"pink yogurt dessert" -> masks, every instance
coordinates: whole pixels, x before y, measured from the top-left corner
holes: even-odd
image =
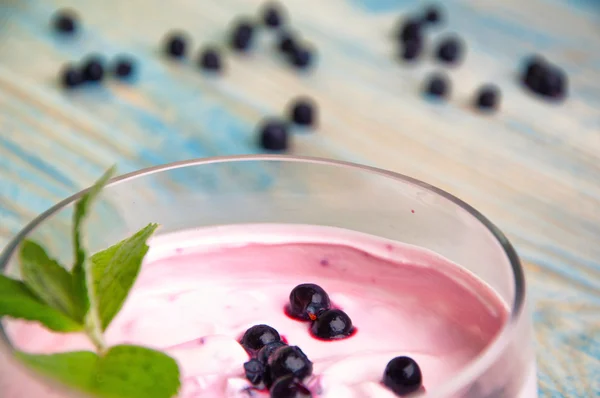
[[[361,397],[392,398],[398,396],[381,382],[388,361],[397,356],[408,356],[416,361],[422,373],[421,394],[448,380],[482,352],[495,338],[507,320],[508,308],[490,288],[471,273],[430,251],[352,231],[321,226],[260,224],[205,228],[157,236],[149,243],[151,247],[138,279],[123,308],[106,333],[108,344],[133,343],[163,350],[179,362],[182,380],[180,398],[269,397],[269,391],[254,388],[244,373],[244,365],[251,357],[239,342],[245,331],[254,325],[265,324],[274,327],[289,345],[299,346],[313,364],[313,373],[302,381],[314,397],[346,398]],[[334,308],[341,309],[351,318],[354,328],[349,337],[329,341],[316,338],[310,331],[310,321],[300,321],[285,314],[292,288],[303,283],[315,283],[327,292]],[[83,336],[51,333],[34,323],[7,320],[7,333],[14,344],[23,350],[40,354],[92,348]],[[23,384],[8,391],[4,398],[31,397]]]

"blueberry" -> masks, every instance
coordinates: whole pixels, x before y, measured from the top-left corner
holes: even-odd
[[[278,48],[282,53],[287,54],[292,54],[298,47],[297,40],[294,34],[288,32],[284,32],[279,35],[278,41]]]
[[[59,32],[65,34],[71,34],[75,32],[77,28],[77,16],[73,11],[69,10],[61,10],[56,13],[53,20],[54,28]]]
[[[275,3],[270,3],[265,6],[262,13],[262,18],[265,25],[270,28],[276,28],[282,25],[285,19],[284,14],[280,5]]]
[[[174,58],[182,58],[186,56],[187,50],[187,40],[185,36],[181,33],[172,33],[166,38],[165,50],[166,54]]]
[[[422,26],[420,22],[416,19],[407,19],[400,27],[398,33],[398,38],[403,41],[412,40],[422,40]]]
[[[248,50],[251,46],[254,35],[254,27],[250,21],[246,20],[241,20],[234,26],[230,41],[230,44],[233,49],[239,51],[244,51]]]
[[[201,52],[199,60],[199,64],[201,68],[207,71],[217,72],[221,70],[222,68],[221,56],[218,50],[214,48],[206,48]]]
[[[67,65],[61,72],[61,82],[65,88],[74,88],[80,85],[83,81],[83,77],[80,71],[75,67],[71,65]]]
[[[461,42],[458,38],[454,37],[448,37],[443,39],[438,46],[436,54],[437,57],[441,62],[450,64],[458,62],[461,59],[463,51],[463,46]]]
[[[429,24],[434,24],[438,23],[442,21],[442,15],[441,10],[437,7],[433,5],[430,5],[430,6],[426,8],[425,13],[423,18],[424,22],[431,23]]]
[[[476,101],[475,105],[481,109],[488,110],[492,110],[498,107],[500,98],[500,94],[499,89],[495,86],[491,85],[487,85],[480,88],[477,94]]]
[[[312,62],[313,54],[311,50],[305,46],[301,45],[296,45],[290,52],[288,55],[290,60],[293,65],[299,69],[305,69],[309,67]]]
[[[296,98],[292,104],[290,114],[290,118],[295,124],[303,126],[310,126],[314,124],[316,117],[316,113],[315,106],[313,101],[307,98]]]
[[[543,95],[549,97],[558,98],[562,98],[566,95],[567,85],[567,79],[564,71],[550,64],[547,71],[543,76],[540,82],[539,88],[539,92]]]
[[[246,378],[255,386],[261,384],[263,381],[263,376],[265,371],[265,367],[263,363],[262,363],[256,359],[251,359],[243,365],[245,373]]]
[[[315,320],[320,313],[329,309],[330,309],[330,300],[328,295],[323,288],[315,284],[309,283],[297,285],[291,292],[289,299],[290,303],[289,308],[290,315],[303,320]]]
[[[535,91],[539,91],[540,83],[543,76],[547,73],[548,67],[546,60],[539,56],[532,56],[527,62],[525,68],[524,74],[522,78],[524,84],[525,84],[530,88]]]
[[[263,123],[260,129],[260,144],[263,149],[274,151],[285,151],[288,147],[289,136],[287,126],[284,122],[277,119],[269,119]]]
[[[422,376],[421,371],[417,363],[412,358],[404,356],[393,358],[387,365],[383,377],[383,384],[395,393],[399,395],[409,394],[418,390],[422,384]]]
[[[117,78],[124,79],[129,77],[133,74],[134,70],[134,61],[130,57],[124,56],[120,56],[115,60],[113,68],[113,73]]]
[[[254,351],[258,351],[263,347],[268,344],[276,341],[280,341],[280,336],[278,332],[273,328],[267,325],[260,324],[250,327],[245,333],[242,338],[241,343],[247,350]]]
[[[567,78],[564,72],[559,68],[549,63],[540,56],[533,56],[528,60],[522,79],[523,83],[533,92],[540,95],[553,98],[562,98],[566,95],[567,87]]]
[[[94,55],[87,57],[83,64],[82,71],[83,79],[88,82],[99,82],[103,79],[104,75],[104,67],[102,59],[99,56]]]
[[[418,58],[422,51],[423,47],[422,43],[422,39],[410,39],[401,43],[402,47],[402,59],[409,61]]]
[[[273,385],[270,390],[270,398],[312,398],[311,392],[300,382],[292,375],[288,375],[279,378]]]
[[[319,338],[328,340],[339,339],[349,336],[353,330],[352,322],[349,316],[341,310],[337,309],[329,309],[319,314],[316,320],[312,323],[311,330],[313,335]]]
[[[281,341],[274,341],[264,346],[258,351],[257,358],[261,363],[266,364],[268,363],[268,360],[271,355],[276,349],[288,345]]]
[[[425,89],[426,93],[432,96],[437,97],[443,97],[447,96],[449,90],[450,84],[448,79],[444,75],[438,74],[433,74],[429,79]]]
[[[295,346],[285,346],[276,349],[269,358],[268,365],[271,380],[275,381],[281,377],[288,375],[292,375],[300,380],[304,379],[312,374],[313,367],[312,363],[299,347]]]

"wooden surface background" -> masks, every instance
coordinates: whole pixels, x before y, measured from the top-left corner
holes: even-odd
[[[257,50],[245,57],[226,54],[227,72],[220,78],[205,77],[195,66],[196,50],[206,44],[223,45],[229,24],[239,14],[255,16],[260,1],[240,0],[108,0],[102,1],[0,0],[0,247],[26,223],[55,202],[90,184],[107,166],[117,162],[121,173],[171,161],[218,155],[257,153],[255,126],[265,116],[281,114],[289,100],[299,94],[314,97],[322,114],[317,132],[295,134],[291,153],[349,160],[401,172],[443,188],[478,208],[508,234],[526,264],[536,329],[540,395],[546,397],[588,397],[600,395],[600,0],[444,0],[447,22],[428,36],[427,55],[411,67],[398,61],[390,33],[399,18],[418,11],[424,2],[396,0],[285,0],[293,26],[319,49],[317,67],[310,73],[296,73],[275,56],[270,35],[263,31]],[[111,81],[101,87],[66,93],[58,86],[56,76],[63,63],[79,60],[93,51],[109,58],[121,52],[137,57],[140,69],[136,83],[128,85]],[[565,69],[569,77],[569,98],[562,104],[547,103],[523,91],[516,78],[523,56],[538,51]],[[437,37],[449,32],[458,33],[468,44],[465,62],[458,68],[445,69],[452,79],[452,95],[448,103],[432,103],[419,94],[425,75],[442,67],[433,61],[430,50]],[[174,28],[186,30],[193,39],[193,59],[183,64],[169,62],[159,53],[163,34]],[[67,5],[80,13],[83,31],[72,39],[57,38],[48,25],[54,10]],[[496,115],[482,115],[469,108],[475,88],[489,81],[501,86],[502,108]]]

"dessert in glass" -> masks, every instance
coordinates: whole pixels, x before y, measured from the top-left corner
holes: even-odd
[[[189,161],[143,170],[113,179],[102,192],[86,226],[87,242],[92,251],[103,249],[149,223],[160,223],[137,279],[123,307],[105,333],[108,344],[136,344],[163,351],[176,360],[182,373],[178,397],[398,397],[537,397],[530,319],[526,308],[524,275],[519,259],[507,239],[490,221],[464,202],[430,185],[392,172],[338,161],[284,156],[243,156]],[[43,354],[90,349],[90,342],[77,333],[56,334],[34,322],[3,318],[0,388],[4,398],[84,396],[25,367],[9,355],[13,349]],[[34,220],[6,247],[0,260],[5,273],[13,276],[17,267],[16,249],[26,237],[33,237],[66,264],[72,255],[70,221],[78,194],[60,203]]]

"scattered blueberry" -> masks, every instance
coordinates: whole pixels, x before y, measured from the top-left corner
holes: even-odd
[[[418,58],[421,53],[423,48],[422,39],[410,39],[404,41],[401,43],[402,49],[402,59],[409,61]]]
[[[264,24],[270,28],[276,28],[282,25],[285,19],[284,17],[284,13],[280,5],[276,3],[269,3],[264,7],[262,15]]]
[[[441,22],[442,20],[442,15],[441,10],[437,7],[433,5],[431,5],[425,9],[424,21],[431,24],[435,24]]]
[[[290,315],[303,320],[315,320],[320,313],[330,309],[330,300],[328,295],[323,288],[315,284],[309,283],[297,285],[291,292],[289,298],[290,304],[289,309]]]
[[[526,62],[525,72],[523,78],[523,82],[528,86],[533,89],[539,89],[539,83],[543,76],[547,70],[547,61],[539,56],[533,56]]]
[[[134,70],[134,61],[130,58],[126,56],[120,56],[115,60],[113,69],[113,73],[116,77],[121,79],[125,79],[129,77],[133,74]]]
[[[61,81],[64,87],[69,88],[74,88],[80,85],[83,81],[83,77],[80,71],[75,67],[71,65],[67,65],[61,72]]]
[[[351,319],[346,313],[338,309],[329,309],[319,314],[316,320],[312,323],[311,330],[313,335],[319,338],[328,340],[344,338],[352,334],[353,328]]]
[[[285,151],[288,147],[289,136],[287,126],[284,122],[277,119],[269,119],[261,126],[260,133],[260,144],[263,149],[274,151]]]
[[[458,62],[462,57],[463,50],[463,46],[461,42],[458,38],[454,37],[447,37],[441,41],[437,49],[436,55],[438,59],[442,62],[446,63],[451,64]]]
[[[285,54],[291,54],[298,48],[296,36],[289,32],[284,32],[279,35],[278,41],[278,49]]]
[[[540,85],[540,93],[545,96],[560,99],[564,98],[566,96],[567,88],[567,79],[566,75],[563,70],[551,64],[541,80]]]
[[[402,41],[413,40],[422,40],[422,25],[418,20],[414,19],[408,19],[401,25],[398,32],[398,36]]]
[[[260,385],[263,381],[263,377],[265,370],[264,364],[256,359],[252,359],[243,364],[246,377],[253,385]]]
[[[271,380],[275,381],[279,378],[288,375],[292,375],[298,379],[301,380],[311,375],[313,368],[313,364],[302,351],[298,346],[285,346],[276,349],[269,358],[268,365]]]
[[[312,61],[313,55],[312,51],[304,45],[296,45],[288,54],[291,63],[299,69],[303,69],[307,68],[311,65]]]
[[[264,364],[268,363],[268,360],[271,355],[277,348],[282,347],[288,345],[281,341],[274,341],[262,347],[259,351],[257,355],[257,360],[258,360]]]
[[[104,68],[102,60],[99,56],[93,55],[90,56],[84,61],[82,69],[83,79],[88,82],[99,82],[103,79],[104,75]]]
[[[447,96],[450,86],[449,80],[444,75],[438,74],[433,74],[429,79],[425,89],[426,93],[432,96],[439,97],[443,97]]]
[[[487,85],[480,88],[477,94],[476,101],[475,105],[481,109],[488,110],[492,110],[498,107],[500,98],[500,94],[499,90],[496,86],[492,85]]]
[[[221,56],[218,50],[214,48],[206,48],[201,52],[199,60],[199,64],[202,69],[209,71],[217,72],[221,70],[222,68]]]
[[[254,35],[254,26],[250,21],[246,20],[242,20],[237,22],[233,29],[230,44],[233,49],[239,51],[246,51],[251,47]]]
[[[311,126],[316,123],[316,112],[315,105],[313,101],[307,98],[296,98],[292,104],[290,114],[290,118],[295,124],[303,126]]]
[[[417,363],[412,358],[401,356],[393,359],[387,364],[383,378],[383,384],[390,389],[396,394],[401,395],[408,394],[416,391],[422,386],[422,376],[421,371]]]
[[[273,385],[270,390],[270,398],[312,398],[311,392],[300,382],[292,375],[288,375],[279,378]]]
[[[263,347],[268,344],[276,341],[280,341],[280,336],[278,332],[273,328],[267,325],[260,324],[250,327],[245,333],[242,338],[241,343],[247,350],[254,351],[258,351]]]
[[[557,99],[561,99],[565,97],[567,93],[567,78],[563,70],[556,66],[551,64],[540,56],[534,56],[529,59],[526,65],[525,71],[522,77],[523,84],[536,94],[547,97]]]
[[[73,11],[69,10],[59,10],[54,17],[54,26],[57,31],[61,33],[68,34],[74,33],[77,28],[77,16]]]
[[[165,50],[168,55],[174,58],[182,58],[186,56],[187,50],[187,40],[185,36],[181,33],[172,33],[166,38],[166,43]]]

